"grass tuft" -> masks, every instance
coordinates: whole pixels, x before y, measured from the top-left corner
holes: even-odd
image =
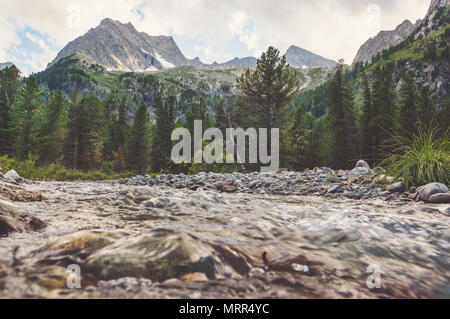
[[[418,135],[411,135],[407,142],[399,147],[396,152],[383,161],[381,165],[386,167],[387,173],[392,176],[398,181],[402,181],[408,186],[419,186],[434,182],[439,182],[449,186],[450,180],[450,135],[448,130],[443,134],[439,134],[438,129],[420,129]]]

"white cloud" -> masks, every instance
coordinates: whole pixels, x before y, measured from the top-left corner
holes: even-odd
[[[237,38],[256,56],[269,45],[274,45],[283,52],[291,45],[296,45],[335,60],[344,57],[347,62],[351,62],[361,44],[382,29],[393,29],[405,19],[415,20],[424,16],[429,5],[430,0],[322,0],[318,1],[302,0],[226,0],[41,0],[16,0],[3,2],[0,17],[0,60],[5,59],[7,49],[18,44],[17,31],[28,26],[48,36],[45,43],[61,48],[70,41],[98,25],[102,18],[107,17],[125,22],[132,22],[136,29],[152,35],[173,35],[177,39],[191,39],[183,44],[190,45],[193,52],[195,44],[192,39],[198,39],[201,45],[196,48],[202,60],[217,60],[222,63],[228,57],[237,55],[226,45]],[[378,5],[380,9],[379,23],[380,29],[367,21],[374,21],[368,8],[372,4]],[[53,57],[41,64],[46,65]]]
[[[5,16],[4,17],[4,12],[0,12],[0,62],[9,61],[11,57],[7,52],[10,48],[20,43],[20,40],[17,34],[17,28],[15,24]]]

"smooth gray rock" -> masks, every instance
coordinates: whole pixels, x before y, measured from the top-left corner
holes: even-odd
[[[362,167],[357,167],[350,171],[349,175],[351,176],[360,177],[365,176],[369,176],[373,173],[372,172],[370,168]]]
[[[358,167],[362,167],[366,168],[370,170],[371,169],[369,164],[365,161],[363,160],[359,160],[356,165],[355,167],[358,168]]]
[[[4,176],[7,178],[9,178],[18,183],[22,182],[24,179],[14,170],[9,170]]]
[[[443,193],[447,193],[449,191],[447,186],[443,184],[439,183],[431,183],[426,185],[419,188],[418,191],[418,197],[420,201],[428,201],[432,195],[437,194]]]
[[[389,192],[394,193],[403,193],[406,189],[406,187],[404,183],[402,182],[397,182],[399,183],[395,183],[389,186]]]
[[[450,204],[450,193],[437,193],[439,194],[435,194],[429,197],[427,201],[428,203],[445,204]]]

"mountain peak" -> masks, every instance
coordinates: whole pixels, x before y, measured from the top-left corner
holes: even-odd
[[[151,36],[144,32],[138,32],[131,23],[124,23],[108,18],[104,18],[97,27],[91,29],[85,34],[70,42],[59,52],[57,56],[49,65],[50,67],[62,58],[78,52],[82,54],[88,63],[97,64],[101,65],[110,70],[131,71],[135,72],[156,71],[188,64],[188,61],[181,52],[172,37],[168,36]]]
[[[322,57],[309,51],[295,45],[291,45],[288,49],[286,53],[286,59],[289,64],[294,67],[301,68],[329,67],[333,67],[336,66],[337,62]]]
[[[384,50],[401,42],[409,36],[416,27],[412,22],[406,19],[393,30],[384,31],[380,31],[375,37],[369,39],[362,45],[358,51],[353,63],[369,61],[371,58]]]

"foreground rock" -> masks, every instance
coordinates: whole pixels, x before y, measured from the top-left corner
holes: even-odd
[[[16,182],[16,183],[20,183],[24,181],[24,179],[14,170],[10,170],[4,175],[6,179],[7,178],[10,179]]]
[[[413,199],[431,203],[450,203],[450,195],[448,187],[443,184],[439,183],[431,183],[424,186],[419,187],[414,195],[411,196]]]
[[[39,219],[25,212],[13,203],[0,199],[0,236],[8,236],[9,233],[15,232],[36,231],[41,229],[45,227],[45,223]]]
[[[16,185],[11,184],[0,180],[0,198],[5,198],[17,202],[27,202],[42,201],[43,199],[41,193],[33,191],[27,190],[26,188]]]

